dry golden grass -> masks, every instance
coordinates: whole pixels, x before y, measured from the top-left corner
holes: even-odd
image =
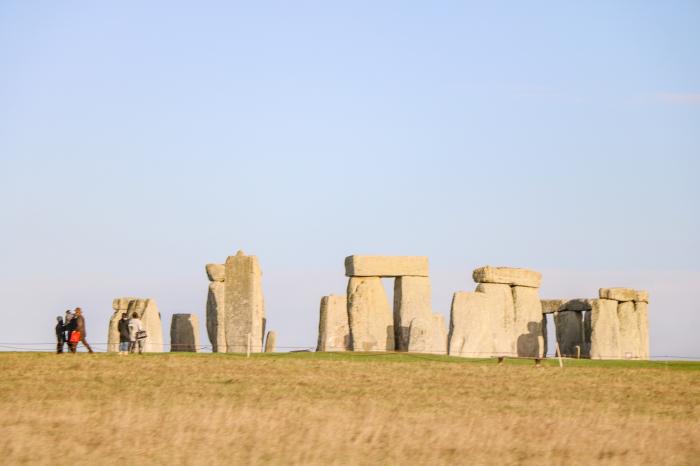
[[[494,362],[398,356],[312,354],[262,355],[248,359],[235,355],[162,355],[134,356],[100,355],[0,354],[1,464],[325,464],[573,464],[698,464],[700,456],[700,365],[631,364],[571,363],[562,371],[550,363],[538,370],[531,363],[509,362],[499,368]]]

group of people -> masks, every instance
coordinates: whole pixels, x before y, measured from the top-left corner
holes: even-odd
[[[76,353],[78,343],[82,343],[89,353],[93,353],[92,349],[86,340],[86,329],[85,320],[81,308],[77,308],[74,310],[66,310],[65,317],[57,315],[57,323],[55,329],[57,341],[56,353],[63,353],[66,344],[71,353]],[[119,339],[119,354],[123,355],[137,351],[142,355],[147,335],[145,329],[139,317],[138,313],[134,312],[130,319],[127,313],[122,314],[121,318],[118,323]]]
[[[128,313],[123,313],[120,320],[118,321],[119,341],[119,355],[125,355],[129,353],[134,353],[137,349],[139,354],[142,354],[147,335],[143,325],[137,313],[135,311],[129,319]]]
[[[78,343],[82,343],[90,354],[94,352],[86,340],[86,329],[85,320],[80,307],[73,310],[67,310],[65,314],[65,321],[63,316],[57,316],[57,324],[55,328],[57,341],[57,345],[56,352],[60,354],[64,352],[64,346],[67,344],[71,354],[76,352]]]

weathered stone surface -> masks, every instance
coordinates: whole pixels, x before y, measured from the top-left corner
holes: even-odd
[[[573,299],[569,300],[557,299],[552,299],[548,300],[541,300],[542,310],[543,314],[566,311],[583,311],[590,310],[590,304],[584,299]]]
[[[620,345],[620,330],[617,309],[618,304],[617,300],[601,299],[590,300],[592,306],[591,315],[591,336],[590,357],[593,359],[620,359],[622,355]]]
[[[636,290],[628,288],[599,288],[599,297],[602,299],[606,299],[619,301],[623,302],[628,301],[634,301],[637,296]]]
[[[560,351],[562,356],[569,356],[573,357],[577,356],[576,346],[581,347],[581,352],[583,352],[583,316],[581,311],[562,311],[554,314],[554,321],[556,329],[556,336]]]
[[[476,292],[456,292],[453,296],[451,309],[448,351],[450,355],[455,356],[480,358],[495,356],[495,350],[496,336],[504,345],[503,319],[501,315],[504,307],[500,299],[492,293]],[[506,353],[511,352],[509,347]]]
[[[649,338],[648,308],[648,303],[643,301],[634,302],[639,327],[640,349],[640,357],[643,359],[650,359]]]
[[[476,288],[476,291],[491,295],[495,301],[494,305],[491,309],[491,315],[493,346],[494,355],[514,356],[517,355],[517,336],[515,332],[515,312],[511,287],[505,284],[479,283]]]
[[[268,330],[267,335],[265,342],[265,352],[268,353],[273,353],[275,352],[276,342],[277,335],[275,331],[269,331]]]
[[[577,311],[579,312],[591,310],[591,306],[589,300],[580,298],[578,299],[572,299],[567,301],[566,306],[566,311]]]
[[[648,303],[649,301],[649,295],[648,291],[644,290],[637,290],[635,293],[635,297],[634,301],[639,302],[643,302]]]
[[[240,250],[236,256],[227,257],[225,268],[225,334],[228,352],[242,353],[247,351],[248,341],[248,335],[251,334],[251,352],[262,352],[262,348],[264,333],[264,303],[261,280],[262,276],[257,257],[253,256],[247,256]]]
[[[209,280],[213,282],[225,282],[225,264],[207,264],[205,268]]]
[[[351,350],[350,329],[349,331],[347,300],[346,295],[340,296],[331,295],[322,297],[320,307],[319,332],[317,347],[316,351],[337,352]]]
[[[171,352],[198,352],[200,347],[198,316],[191,314],[174,314],[172,317],[170,333],[171,348]]]
[[[620,334],[620,348],[622,357],[627,359],[638,358],[642,358],[641,349],[642,344],[640,334],[638,314],[635,310],[634,302],[627,301],[625,302],[620,302],[617,309],[618,315]]]
[[[430,353],[432,348],[430,348],[432,340],[431,336],[432,330],[432,318],[429,320],[419,317],[413,319],[409,327],[409,343],[406,351],[420,353]]]
[[[582,353],[582,357],[589,358],[591,357],[591,340],[592,328],[591,323],[592,311],[584,311],[583,314],[583,336],[584,334]]]
[[[206,325],[208,337],[211,344],[213,352],[226,352],[225,319],[226,312],[225,305],[225,284],[220,281],[214,281],[209,284],[206,311]]]
[[[548,338],[548,326],[547,315],[543,313],[542,324],[542,345],[541,352],[544,357],[548,354],[548,347],[549,343]]]
[[[405,276],[396,278],[394,285],[394,318],[396,349],[399,351],[408,351],[409,341],[409,333],[411,322],[417,318],[423,318],[426,322],[432,320],[431,286],[430,277]]]
[[[424,256],[375,256],[353,255],[345,259],[346,276],[351,277],[388,277],[411,276],[422,276],[427,277],[429,267],[428,258]]]
[[[541,300],[542,311],[544,314],[558,312],[566,310],[566,306],[567,300],[557,299],[550,299],[548,300]]]
[[[430,352],[434,354],[438,354],[447,355],[447,331],[443,315],[441,314],[434,314],[432,317],[432,326],[431,337]]]
[[[538,357],[543,349],[540,346],[540,339],[542,336],[542,308],[537,288],[521,286],[514,286],[512,289],[513,300],[515,313],[515,323],[514,327],[517,344],[517,355],[520,357]]]
[[[539,288],[541,284],[542,275],[538,272],[526,269],[505,267],[498,267],[487,266],[478,268],[473,271],[473,278],[476,283],[488,283],[505,284],[515,286],[521,286]]]
[[[353,277],[349,279],[347,294],[347,304],[352,350],[357,351],[391,351],[395,350],[393,316],[380,277]]]
[[[119,340],[118,321],[121,317],[122,313],[127,313],[130,319],[135,311],[148,335],[144,345],[144,352],[163,352],[163,334],[160,314],[155,300],[134,298],[129,297],[127,298],[118,298],[113,301],[113,308],[116,308],[110,320],[108,334],[108,352],[114,352],[118,351]]]

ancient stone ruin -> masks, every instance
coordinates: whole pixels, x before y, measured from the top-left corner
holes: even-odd
[[[493,267],[487,266],[474,270],[473,278],[477,285],[475,292],[458,292],[454,294],[451,309],[449,340],[449,354],[466,357],[514,356],[530,357],[539,357],[545,354],[544,339],[546,331],[543,327],[542,309],[538,293],[541,282],[541,274],[530,270],[504,267]]]
[[[587,357],[598,359],[649,359],[648,322],[648,292],[625,288],[600,288],[598,299],[542,300],[543,312],[554,314],[557,340],[562,356]]]
[[[352,350],[350,342],[350,332],[348,323],[347,304],[347,297],[344,295],[341,296],[332,295],[321,298],[318,340],[316,350],[325,352],[340,351],[348,351]]]
[[[317,351],[400,351],[454,355],[464,357],[523,357],[539,359],[546,356],[549,344],[565,357],[610,359],[625,358],[649,359],[648,324],[648,292],[624,288],[606,288],[599,290],[599,299],[575,299],[541,300],[538,293],[543,278],[539,272],[525,269],[486,266],[474,270],[472,277],[477,284],[474,292],[457,292],[453,295],[448,335],[441,315],[433,313],[431,305],[431,288],[428,273],[428,258],[422,257],[350,256],[345,261],[346,275],[350,278],[345,296],[325,296],[321,299]],[[381,282],[384,277],[394,278],[394,300],[392,313]],[[552,343],[547,341],[547,314],[553,314],[556,338]]]
[[[250,343],[250,352],[262,352],[265,327],[264,301],[261,282],[262,273],[256,256],[246,256],[241,250],[234,256],[229,256],[224,264],[208,264],[205,268],[210,281],[207,304],[206,321],[207,332],[214,352],[233,352],[242,353],[247,351]]]
[[[170,343],[171,352],[198,352],[200,347],[199,334],[199,327],[198,316],[191,314],[174,314],[172,317],[170,333]]]
[[[321,301],[317,351],[409,351],[444,354],[446,350],[446,331],[442,316],[433,314],[431,303],[431,288],[428,273],[428,258],[415,256],[365,256],[356,255],[347,257],[345,261],[346,275],[349,279],[346,296],[324,296]],[[394,301],[392,310],[381,282],[381,278],[394,278]]]
[[[113,300],[113,308],[114,312],[110,320],[108,334],[108,352],[119,352],[119,339],[118,322],[121,318],[122,314],[126,313],[130,319],[134,312],[137,313],[147,333],[147,338],[144,345],[144,352],[163,352],[163,336],[160,312],[159,311],[155,300],[129,297],[117,298]]]

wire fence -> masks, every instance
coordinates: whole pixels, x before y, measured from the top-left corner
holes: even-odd
[[[450,355],[446,349],[424,349],[418,352],[390,351],[352,351],[345,347],[330,347],[326,346],[325,351],[319,351],[325,353],[347,352],[369,356],[377,356],[391,354],[403,355],[416,357],[423,356],[455,356],[465,358],[498,358],[502,357],[516,359],[549,359],[556,358],[556,355],[543,355],[542,357],[524,356],[515,352],[496,352],[490,351],[484,352],[468,351]],[[0,352],[22,352],[55,353],[57,349],[57,342],[0,342]],[[664,361],[669,360],[700,361],[700,356],[665,354],[652,354],[648,359],[637,357],[622,357],[618,355],[599,355],[593,359],[616,360]],[[200,352],[205,353],[214,352],[214,345],[172,345],[168,343],[162,343],[164,352]],[[316,344],[311,345],[275,346],[275,353],[316,352]],[[101,342],[89,342],[94,351],[105,353],[118,351],[118,345]],[[251,351],[259,353],[264,350],[264,345],[252,345]],[[561,355],[565,359],[592,359],[587,356],[577,357],[569,355]],[[82,344],[78,344],[78,352],[85,351]],[[216,353],[219,354],[245,354],[245,350],[238,353]],[[108,351],[110,344],[114,347],[113,351]]]

